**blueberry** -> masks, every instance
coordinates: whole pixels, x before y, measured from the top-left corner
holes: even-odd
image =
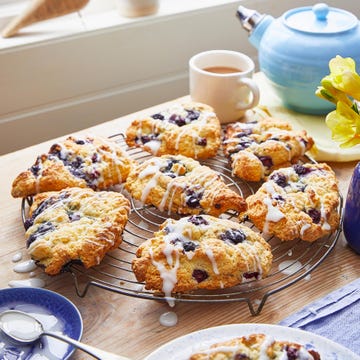
[[[182,243],[183,247],[183,248],[185,252],[194,251],[195,251],[197,247],[198,249],[198,245],[191,241],[186,241]]]
[[[57,200],[53,197],[52,197],[47,198],[47,199],[40,203],[36,210],[34,211],[32,215],[32,219],[34,219],[49,207],[53,205],[56,201]]]
[[[258,156],[259,159],[266,168],[269,168],[273,166],[273,162],[270,156]]]
[[[25,230],[29,229],[33,224],[33,218],[28,218],[30,219],[26,219],[24,223]]]
[[[79,213],[70,212],[68,213],[68,217],[70,221],[71,222],[72,222],[80,220],[81,217]]]
[[[272,198],[278,202],[284,202],[285,200],[280,194],[276,194],[276,195],[272,197]]]
[[[304,165],[297,164],[293,166],[294,171],[299,175],[305,175],[311,172],[313,170],[310,168],[302,166]]]
[[[243,275],[244,278],[248,280],[253,279],[259,279],[259,274],[260,276],[259,272],[245,272]]]
[[[74,140],[75,143],[79,145],[83,145],[87,142],[86,141],[81,139],[76,139],[78,140]]]
[[[80,168],[82,165],[84,161],[83,160],[81,157],[77,156],[70,164],[70,166],[74,167],[75,168]]]
[[[38,176],[41,168],[38,162],[38,161],[32,166],[31,166],[30,170],[34,176]]]
[[[236,151],[244,150],[245,149],[249,147],[253,144],[254,141],[248,138],[244,138],[243,140],[238,143],[237,143],[236,147]]]
[[[243,129],[241,130],[243,131],[236,133],[235,137],[238,138],[240,138],[246,136],[251,135],[253,131],[251,130],[253,129],[248,128],[250,129]]]
[[[245,354],[241,353],[240,354],[236,354],[234,358],[234,360],[250,360],[252,359]]]
[[[278,185],[283,188],[287,186],[287,179],[285,175],[281,173],[278,172],[274,173],[268,178],[273,181]]]
[[[151,116],[153,119],[164,120],[164,116],[162,114],[158,113],[156,114],[155,114]]]
[[[319,211],[315,209],[309,209],[307,212],[307,213],[311,218],[313,222],[313,223],[317,224],[319,223],[321,219],[321,215],[320,211]]]
[[[173,123],[180,127],[186,125],[186,119],[177,114],[172,114],[169,118],[169,122],[172,123]]]
[[[201,138],[197,140],[197,145],[202,146],[206,146],[207,144],[207,139],[205,138]]]
[[[228,229],[230,230],[226,230],[225,233],[220,234],[220,239],[224,241],[227,241],[235,245],[241,243],[245,240],[246,240],[246,236],[244,232],[240,229]]]
[[[294,360],[298,359],[298,357],[299,353],[297,348],[292,347],[288,345],[286,345],[284,349],[286,351],[287,357],[288,360]]]
[[[187,190],[185,194],[186,196],[186,205],[190,207],[191,208],[196,208],[200,207],[200,202],[203,195],[203,193],[202,192],[198,193],[192,190]]]
[[[100,156],[99,154],[95,152],[92,156],[91,159],[92,163],[95,163],[100,161]]]
[[[29,247],[31,243],[37,239],[39,237],[43,236],[47,233],[55,230],[55,226],[50,222],[46,222],[42,224],[41,224],[35,232],[31,234],[26,243],[27,247]]]
[[[194,269],[196,270],[193,270],[192,277],[199,283],[205,280],[209,277],[208,273],[206,271],[198,269]]]
[[[186,110],[188,114],[187,114],[186,118],[190,120],[191,121],[197,120],[199,118],[200,114],[201,113],[195,110]]]
[[[188,222],[192,223],[193,224],[198,226],[199,225],[209,225],[209,224],[205,218],[199,215],[193,215],[188,218]]]

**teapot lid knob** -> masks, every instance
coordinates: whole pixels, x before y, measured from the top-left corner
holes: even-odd
[[[317,20],[321,21],[326,20],[327,16],[329,12],[329,8],[327,4],[323,3],[318,3],[312,7],[312,11],[313,11],[315,15]]]

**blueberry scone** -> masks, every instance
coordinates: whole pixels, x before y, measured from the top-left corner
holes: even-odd
[[[130,208],[129,201],[120,193],[109,191],[95,191],[89,188],[70,188],[57,192],[46,192],[36,195],[29,211],[29,218],[25,221],[26,233],[26,246],[31,257],[39,266],[44,267],[46,273],[50,275],[56,275],[70,262],[79,262],[86,268],[99,264],[107,252],[118,247],[122,240],[122,233],[127,221]]]
[[[158,290],[170,297],[172,293],[185,292],[200,289],[207,289],[211,290],[225,288],[237,285],[250,280],[256,280],[266,277],[271,267],[272,257],[270,246],[260,235],[244,225],[227,219],[221,219],[206,215],[192,215],[178,220],[168,219],[160,226],[159,231],[155,233],[153,238],[146,241],[139,246],[135,258],[132,263],[132,268],[136,277],[139,282],[144,282],[147,289]]]
[[[275,339],[271,336],[259,333],[256,333],[240,337],[217,343],[203,351],[192,355],[189,360],[274,360],[321,360],[320,354],[316,350],[310,349],[309,350],[303,345],[296,342],[280,341]]]
[[[280,169],[273,172],[254,195],[249,196],[246,200],[248,207],[246,214],[256,227],[266,233],[276,236],[282,240],[292,240],[296,238],[311,242],[334,231],[339,225],[339,217],[337,209],[339,202],[339,194],[337,180],[333,171],[326,163],[313,164],[308,163],[303,165],[297,164],[290,167]]]
[[[215,156],[220,146],[221,138],[221,130],[220,123],[212,108],[204,104],[192,102],[183,104],[176,104],[169,108],[145,118],[134,120],[126,132],[126,142],[131,147],[140,147],[144,150],[154,155],[159,156],[166,154],[170,154],[175,155],[179,154],[193,158],[199,159],[203,159]]]
[[[305,130],[299,131],[292,130],[291,125],[287,122],[272,118],[268,118],[252,123],[244,123],[238,122],[227,126],[225,132],[225,136],[222,144],[225,155],[230,159],[233,175],[248,181],[261,181],[275,169],[289,166],[294,163],[309,150],[311,149],[314,143],[312,138],[308,136]]]
[[[180,155],[162,155],[164,156],[150,158],[140,164],[135,165],[130,172],[124,187],[131,195],[135,199],[146,205],[153,205],[161,211],[165,211],[180,214],[195,214],[204,213],[217,216],[229,210],[233,210],[237,212],[241,212],[245,210],[246,206],[245,200],[237,193],[229,188],[218,173],[206,166],[202,165],[196,160]]]
[[[121,146],[110,140],[95,136],[78,137],[70,136],[63,141],[53,144],[48,152],[37,157],[36,162],[27,170],[19,174],[14,181],[12,187],[12,197],[24,197],[29,196],[46,191],[55,191],[70,187],[89,187],[95,190],[103,190],[125,181],[133,162],[122,149]]]

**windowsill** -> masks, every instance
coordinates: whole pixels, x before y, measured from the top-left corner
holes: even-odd
[[[187,0],[160,0],[160,7],[158,12],[154,15],[136,18],[127,18],[122,16],[118,13],[115,0],[102,0],[101,5],[90,5],[91,2],[79,12],[60,17],[38,22],[21,29],[17,35],[10,38],[2,38],[0,41],[0,50],[14,50],[18,47],[34,45],[50,41],[63,39],[70,36],[83,36],[95,31],[99,31],[110,30],[115,27],[124,26],[134,26],[145,21],[150,22],[155,21],[161,17],[167,17],[180,14],[236,2],[236,0],[231,1],[219,0],[203,0],[199,1]],[[16,14],[20,14],[25,8],[27,3],[20,3],[16,5],[6,5],[0,6],[0,31]]]

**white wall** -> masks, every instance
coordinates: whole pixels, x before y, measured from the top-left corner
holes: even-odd
[[[188,90],[188,59],[199,51],[219,48],[243,51],[256,60],[257,52],[248,42],[246,33],[241,27],[235,15],[238,5],[242,4],[277,17],[290,8],[307,5],[314,5],[313,1],[290,0],[286,1],[270,0],[247,0],[241,1],[230,1],[226,5],[179,14],[148,19],[143,21],[77,35],[29,46],[20,46],[0,51],[0,155],[42,141],[90,126],[187,94]],[[341,7],[359,16],[359,8],[351,1],[342,0]],[[339,6],[338,1],[327,1],[328,5]]]

